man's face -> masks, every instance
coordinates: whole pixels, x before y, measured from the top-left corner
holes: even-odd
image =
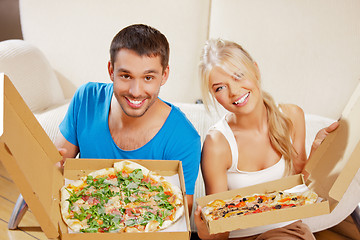
[[[157,99],[160,88],[167,81],[169,70],[168,66],[164,71],[161,64],[161,60],[160,56],[152,57],[144,56],[140,56],[134,51],[127,49],[121,49],[117,54],[113,66],[109,61],[108,68],[110,77],[113,82],[114,95],[125,114],[131,117],[142,117]]]

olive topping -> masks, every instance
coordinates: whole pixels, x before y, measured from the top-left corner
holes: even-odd
[[[242,215],[244,213],[242,212],[238,212],[237,215]]]
[[[258,201],[258,203],[263,203],[263,199],[261,198],[259,198]]]
[[[295,197],[290,200],[296,201],[297,199],[297,197]]]
[[[275,209],[281,209],[282,206],[281,205],[277,205],[276,204]]]
[[[245,198],[243,198],[242,201],[247,201],[247,199]]]

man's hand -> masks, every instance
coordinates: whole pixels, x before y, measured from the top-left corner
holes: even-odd
[[[61,149],[58,149],[61,156],[63,156],[63,159],[60,161],[56,163],[56,167],[60,168],[58,169],[62,171],[63,171],[64,165],[66,160],[66,156],[65,158],[67,151],[67,149],[63,148],[59,148]]]
[[[56,140],[55,141],[55,145],[59,152],[63,158],[62,160],[57,163],[56,164],[60,171],[63,171],[63,168],[65,163],[65,159],[68,158],[75,158],[79,152],[79,147],[76,146],[71,143],[65,139],[65,138],[60,132]]]

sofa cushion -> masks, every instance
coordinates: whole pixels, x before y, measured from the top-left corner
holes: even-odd
[[[53,105],[64,101],[64,97],[63,92],[54,72],[42,52],[31,44],[21,40],[8,40],[0,42],[0,72],[4,72],[11,80],[29,107],[33,112],[40,112]]]

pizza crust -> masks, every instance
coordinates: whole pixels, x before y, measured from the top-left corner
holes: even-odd
[[[136,169],[141,169],[144,176],[147,176],[149,173],[151,171],[141,165],[131,161],[125,160],[123,161],[114,163],[114,168],[116,172],[120,172],[124,170],[124,169],[132,171]]]

